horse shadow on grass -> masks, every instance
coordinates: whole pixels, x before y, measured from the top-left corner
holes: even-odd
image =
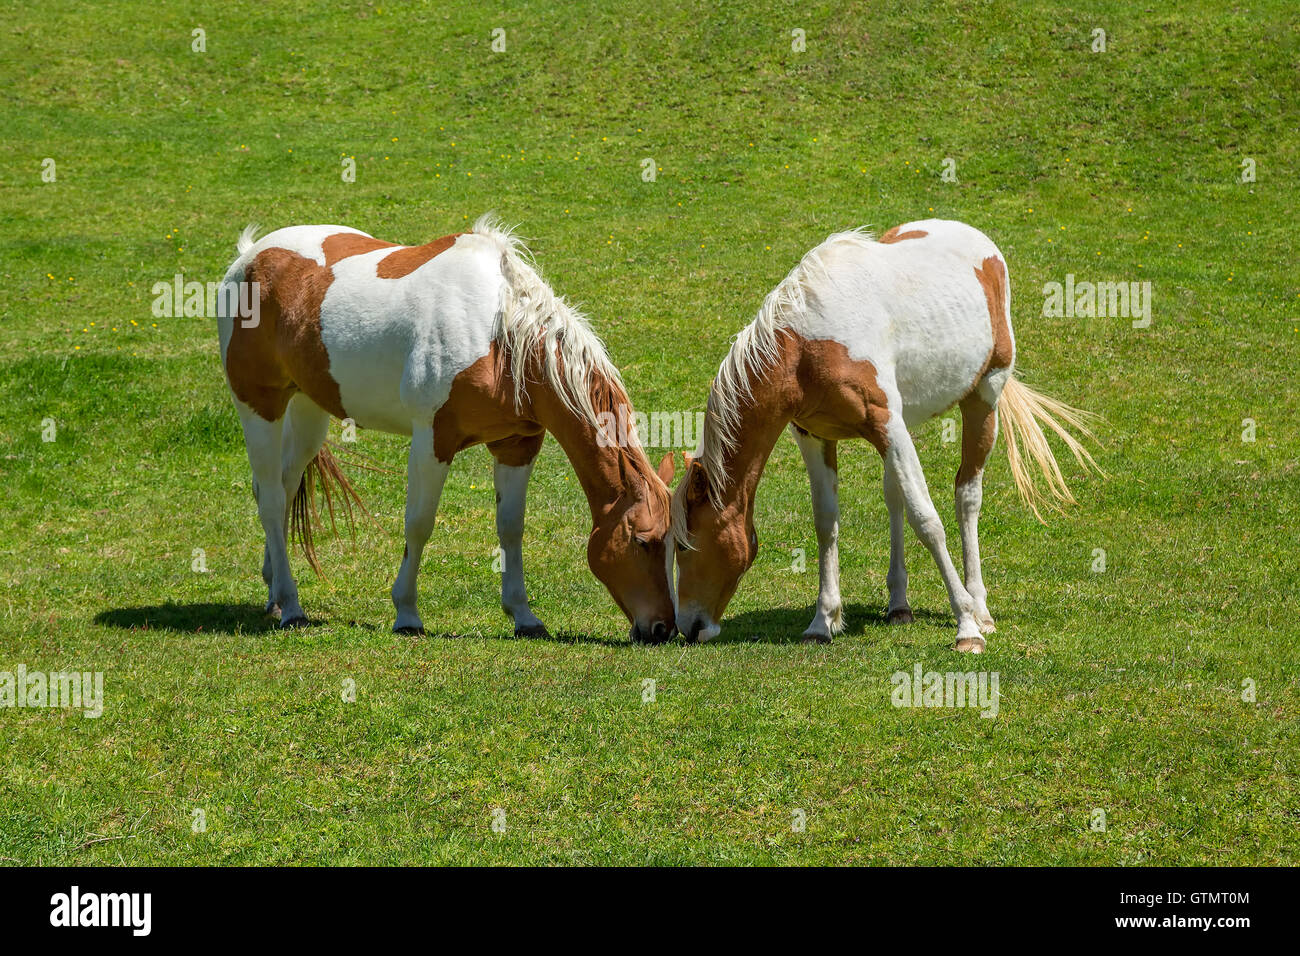
[[[265,612],[262,604],[236,604],[205,602],[182,604],[168,602],[160,605],[114,608],[101,611],[92,619],[97,625],[128,630],[146,630],[229,635],[279,632],[279,619]],[[508,623],[500,633],[460,634],[430,629],[425,635],[391,635],[396,639],[440,640],[445,639],[491,639],[542,640],[565,644],[594,644],[612,647],[628,646],[627,640],[563,631],[540,637],[514,636]],[[369,632],[390,631],[392,626],[356,620],[339,621],[313,616],[305,629],[335,623]]]
[[[263,604],[194,603],[186,604],[168,602],[160,605],[106,609],[96,614],[93,620],[95,624],[129,630],[159,630],[194,633],[244,634],[266,632],[276,629],[279,621],[265,613]]]
[[[722,633],[709,644],[746,643],[764,643],[779,644],[802,643],[804,632],[813,618],[816,608],[814,604],[803,608],[783,607],[750,611],[723,618]],[[844,605],[845,628],[835,639],[866,635],[879,636],[897,626],[889,624],[880,605],[856,603]],[[947,615],[935,611],[913,608],[916,623],[942,625],[950,619]]]
[[[132,630],[155,630],[182,633],[233,634],[258,634],[278,631],[278,620],[265,612],[262,604],[237,604],[205,602],[185,604],[168,602],[160,605],[107,609],[96,614],[93,620],[96,625]],[[722,633],[711,644],[748,643],[790,644],[801,642],[803,633],[814,615],[815,606],[803,608],[782,607],[750,611],[724,618]],[[585,644],[619,648],[634,647],[623,635],[616,638],[559,629],[544,636],[513,636],[508,625],[501,632],[466,635],[431,630],[415,639],[432,640],[469,638],[543,641],[559,644]],[[890,628],[879,605],[859,604],[845,605],[847,625],[840,638],[884,633]],[[339,623],[371,632],[388,631],[388,626],[360,621],[335,622],[313,616],[311,626]],[[935,611],[914,608],[915,621],[942,626],[951,621],[948,615]]]

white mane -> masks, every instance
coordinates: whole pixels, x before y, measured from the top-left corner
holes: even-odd
[[[522,403],[530,361],[536,357],[551,387],[571,412],[599,428],[598,410],[592,399],[602,380],[625,396],[622,380],[598,336],[591,329],[586,318],[553,291],[540,276],[524,243],[489,212],[474,222],[472,233],[493,239],[502,249],[502,271],[506,281],[499,326],[493,334],[509,356],[517,406]]]
[[[586,318],[552,290],[540,276],[524,243],[489,212],[474,222],[471,232],[492,239],[502,250],[502,271],[506,280],[499,325],[493,335],[508,355],[517,408],[522,404],[530,364],[535,357],[547,381],[569,411],[599,430],[607,426],[601,416],[617,415],[621,404],[630,413],[632,407],[619,373]],[[628,429],[628,446],[618,445],[622,458],[643,481],[648,491],[667,506],[668,490],[645,456],[635,429]]]
[[[779,359],[779,331],[790,328],[808,309],[807,294],[814,277],[830,278],[820,256],[827,246],[838,243],[869,244],[876,240],[864,227],[833,234],[803,256],[799,262],[767,296],[754,320],[737,334],[711,386],[703,429],[694,459],[703,467],[711,503],[720,509],[730,479],[726,459],[736,446],[743,402],[752,397],[751,377],[762,374]],[[671,499],[670,534],[681,546],[690,547],[685,500],[690,477],[689,469],[677,486]]]
[[[779,357],[779,331],[789,328],[808,310],[807,294],[814,277],[830,278],[820,256],[828,246],[839,243],[869,244],[875,239],[864,227],[834,234],[809,252],[767,296],[754,320],[738,333],[711,387],[703,431],[695,457],[705,469],[711,501],[719,507],[730,478],[726,466],[726,457],[735,448],[742,403],[752,396],[751,377],[763,374]]]

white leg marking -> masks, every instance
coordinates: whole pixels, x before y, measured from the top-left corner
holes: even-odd
[[[961,534],[966,589],[974,601],[975,616],[981,632],[985,634],[994,632],[996,628],[986,603],[987,593],[982,578],[978,538],[978,521],[982,498],[982,468],[973,478],[963,484],[956,486],[955,493],[956,508]]]
[[[838,545],[838,471],[825,463],[826,442],[790,426],[799,448],[809,475],[812,501],[819,554],[819,594],[817,610],[812,621],[804,633],[804,638],[827,643],[843,629],[843,615],[839,584]]]
[[[282,437],[282,482],[285,498],[285,513],[283,525],[288,549],[287,539],[290,522],[290,511],[307,465],[321,448],[328,434],[329,414],[300,392],[292,398],[287,406]],[[264,549],[263,577],[268,586],[267,613],[275,610],[275,602],[270,592],[270,549]]]
[[[927,547],[938,566],[948,592],[950,603],[958,624],[957,640],[959,649],[983,650],[983,641],[974,614],[974,601],[960,580],[947,549],[945,530],[929,494],[922,469],[911,438],[899,415],[894,415],[889,426],[885,468],[892,473],[902,492],[907,517],[915,532]]]
[[[287,555],[285,522],[287,505],[281,475],[281,454],[283,421],[267,422],[242,403],[237,403],[252,471],[259,515],[265,535],[264,560],[264,577],[269,576],[268,604],[281,607],[281,625],[306,622],[305,616],[299,603],[296,585],[291,572]]]
[[[546,628],[534,615],[529,606],[523,568],[522,543],[527,487],[533,463],[521,466],[510,466],[494,461],[494,482],[496,494],[496,525],[503,560],[501,602],[503,610],[513,619],[516,636],[547,636]]]
[[[406,551],[391,594],[396,609],[395,632],[418,633],[423,632],[423,625],[417,610],[417,580],[422,553],[434,526],[436,513],[442,490],[450,465],[439,461],[434,454],[432,425],[418,423],[414,425],[408,464],[408,482],[405,521]]]
[[[886,467],[883,479],[884,498],[889,512],[890,536],[890,559],[887,581],[889,600],[886,611],[887,620],[891,623],[911,623],[913,618],[907,595],[908,576],[906,571],[904,547],[904,499],[902,490],[893,471]]]

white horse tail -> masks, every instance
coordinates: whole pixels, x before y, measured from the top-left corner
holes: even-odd
[[[1068,431],[1066,426],[1095,442],[1096,438],[1089,426],[1098,416],[1055,400],[1033,390],[1013,377],[1009,376],[996,404],[999,417],[1006,427],[1008,459],[1016,487],[1022,499],[1033,511],[1038,520],[1043,521],[1039,505],[1059,510],[1061,505],[1075,503],[1075,499],[1066,482],[1043,429],[1044,425],[1059,436],[1081,466],[1105,475],[1083,443]],[[1031,462],[1041,477],[1041,483],[1035,476]]]
[[[229,341],[233,330],[233,323],[239,312],[238,305],[241,300],[241,287],[245,279],[246,270],[252,258],[250,254],[256,244],[259,227],[255,224],[249,224],[243,230],[236,241],[237,256],[228,268],[221,282],[220,293],[217,298],[217,323],[221,345],[221,352],[224,361],[225,348]]]
[[[257,233],[260,227],[256,223],[251,223],[243,229],[237,241],[237,251],[239,258],[243,259],[256,243]]]
[[[237,256],[228,269],[222,283],[238,283],[243,281],[245,271],[251,258],[251,253],[257,242],[257,234],[260,227],[255,224],[249,224],[241,232],[236,243]]]

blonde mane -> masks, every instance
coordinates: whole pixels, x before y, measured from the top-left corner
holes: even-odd
[[[617,416],[620,404],[631,410],[631,404],[620,376],[598,335],[592,330],[585,316],[552,290],[543,279],[523,241],[489,212],[475,221],[471,233],[491,239],[501,248],[504,285],[502,304],[494,337],[506,354],[514,384],[516,408],[522,405],[530,367],[539,367],[547,383],[570,412],[598,430],[604,427],[601,418],[612,413]],[[659,492],[666,505],[667,489],[647,460],[634,429],[628,429],[628,448],[619,447],[624,458],[654,491]]]
[[[874,236],[863,227],[834,234],[805,254],[799,262],[766,297],[753,321],[738,333],[711,386],[699,446],[694,457],[704,468],[710,501],[719,508],[730,480],[725,459],[735,449],[743,403],[752,397],[752,380],[775,364],[779,356],[779,332],[789,328],[808,310],[807,295],[813,278],[831,279],[822,260],[822,254],[828,246],[839,243],[864,245],[874,243]],[[684,478],[676,487],[671,506],[673,537],[687,547],[685,495],[688,482]]]

